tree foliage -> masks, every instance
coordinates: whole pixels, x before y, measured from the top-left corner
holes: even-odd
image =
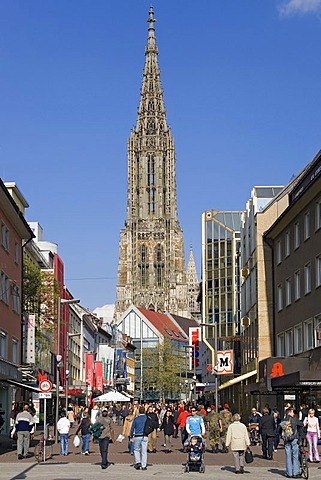
[[[171,340],[165,338],[163,342],[159,342],[156,347],[148,349],[143,348],[143,388],[149,389],[151,387],[155,387],[160,393],[160,398],[163,402],[166,397],[170,397],[170,393],[178,393],[180,389],[180,378],[179,374],[184,362],[178,352],[173,351],[173,344]]]

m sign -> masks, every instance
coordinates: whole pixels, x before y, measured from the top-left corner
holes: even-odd
[[[217,363],[216,370],[215,368],[217,374],[232,374],[233,372],[233,350],[227,350],[225,351],[217,351]]]

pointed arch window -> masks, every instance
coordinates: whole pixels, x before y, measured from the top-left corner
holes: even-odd
[[[163,248],[162,246],[159,242],[156,246],[155,253],[155,261],[154,265],[156,272],[156,282],[158,287],[161,287],[163,284],[163,278],[164,274],[163,273],[164,269],[163,254]]]
[[[152,100],[151,99],[148,103],[148,110],[149,112],[153,112],[155,110],[154,101]]]
[[[139,266],[141,273],[140,277],[141,275],[140,282],[142,287],[144,287],[148,285],[148,250],[145,244],[142,244],[140,248],[140,262],[138,266]]]

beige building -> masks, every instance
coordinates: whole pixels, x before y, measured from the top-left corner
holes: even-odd
[[[118,319],[121,315],[132,304],[148,309],[163,312],[167,311],[184,316],[189,316],[183,233],[179,223],[177,211],[176,176],[176,164],[174,142],[171,130],[167,123],[158,62],[158,49],[156,44],[154,24],[154,14],[151,6],[149,11],[148,26],[148,38],[145,52],[146,56],[137,122],[129,137],[128,146],[128,186],[127,215],[125,226],[121,231],[120,236],[117,294],[114,318]]]

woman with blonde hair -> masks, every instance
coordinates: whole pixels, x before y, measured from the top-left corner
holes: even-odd
[[[309,461],[312,462],[314,457],[316,463],[319,463],[320,461],[317,444],[320,437],[320,431],[318,418],[315,415],[315,410],[311,408],[308,412],[308,416],[304,420],[304,426],[307,427],[307,432],[306,436],[309,446]]]
[[[245,451],[250,445],[250,441],[248,432],[246,426],[240,422],[241,416],[237,413],[235,413],[232,418],[233,423],[230,424],[227,431],[226,440],[226,447],[230,447],[233,456],[236,474],[243,474],[244,472],[245,459],[244,456]]]
[[[130,442],[130,432],[132,424],[133,421],[135,417],[133,408],[129,408],[128,413],[128,414],[124,419],[122,434],[124,437],[128,439],[128,449],[130,454],[133,455],[134,450],[134,446],[133,442]]]

